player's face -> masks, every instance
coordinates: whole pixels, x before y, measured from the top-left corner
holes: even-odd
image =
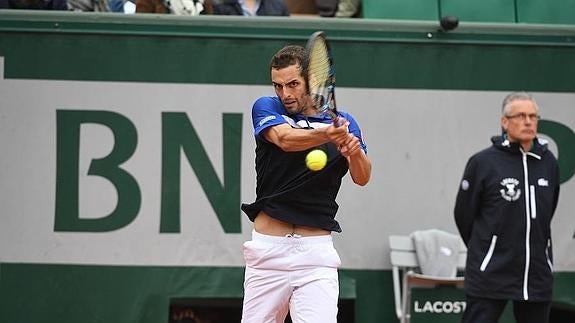
[[[271,77],[275,92],[278,97],[282,102],[289,114],[305,113],[310,105],[310,101],[305,82],[300,70],[300,64],[296,65],[292,65],[285,68],[271,70]]]
[[[510,103],[508,111],[501,119],[501,126],[507,131],[508,139],[512,142],[518,142],[524,147],[530,147],[531,144],[537,133],[538,117],[539,119],[538,110],[533,101],[527,100],[515,100]]]

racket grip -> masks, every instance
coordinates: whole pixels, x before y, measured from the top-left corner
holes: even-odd
[[[328,113],[330,116],[334,125],[337,127],[341,126],[340,118],[338,114],[332,110],[328,110]]]

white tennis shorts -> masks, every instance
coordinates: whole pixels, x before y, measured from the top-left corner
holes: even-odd
[[[289,311],[293,323],[337,323],[337,318],[339,289],[337,268],[341,265],[340,257],[335,249],[330,235],[321,236],[303,237],[296,235],[289,235],[285,237],[268,236],[252,231],[252,240],[244,243],[244,256],[246,263],[242,323],[283,323]]]

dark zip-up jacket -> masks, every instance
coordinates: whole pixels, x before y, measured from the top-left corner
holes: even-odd
[[[475,154],[468,160],[457,196],[454,212],[455,220],[460,234],[468,248],[465,276],[465,292],[471,296],[495,299],[504,299],[538,301],[550,301],[552,297],[552,285],[553,281],[552,268],[553,261],[550,224],[557,204],[559,193],[559,168],[556,159],[541,140],[535,139],[531,150],[525,153],[517,143],[511,143],[502,136],[492,137],[492,146]]]

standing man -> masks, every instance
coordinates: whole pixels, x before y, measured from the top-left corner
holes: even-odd
[[[271,78],[276,97],[260,97],[253,105],[252,115],[256,145],[256,171],[257,175],[256,200],[253,204],[243,204],[242,209],[254,224],[251,240],[244,243],[244,256],[246,263],[242,323],[283,323],[289,310],[293,323],[313,322],[336,323],[339,289],[337,269],[341,262],[332,242],[331,231],[342,232],[335,218],[338,207],[336,200],[343,176],[349,171],[353,181],[360,186],[367,185],[371,174],[371,163],[367,157],[359,126],[351,115],[340,111],[337,125],[333,124],[330,115],[318,114],[307,91],[306,72],[302,69],[304,58],[304,48],[300,46],[285,46],[274,55],[270,64]],[[306,168],[305,156],[313,149],[322,149],[328,156],[327,166],[315,172]]]
[[[454,214],[459,232],[468,248],[465,276],[465,289],[467,304],[463,319],[464,323],[480,322],[484,323],[497,322],[507,302],[512,300],[515,319],[519,323],[549,323],[552,294],[553,274],[552,242],[550,224],[558,201],[559,191],[559,168],[556,160],[544,141],[537,138],[537,126],[539,118],[539,106],[529,93],[519,92],[510,94],[503,100],[501,122],[503,135],[491,138],[493,146],[479,152],[470,158],[466,166],[457,196]]]

